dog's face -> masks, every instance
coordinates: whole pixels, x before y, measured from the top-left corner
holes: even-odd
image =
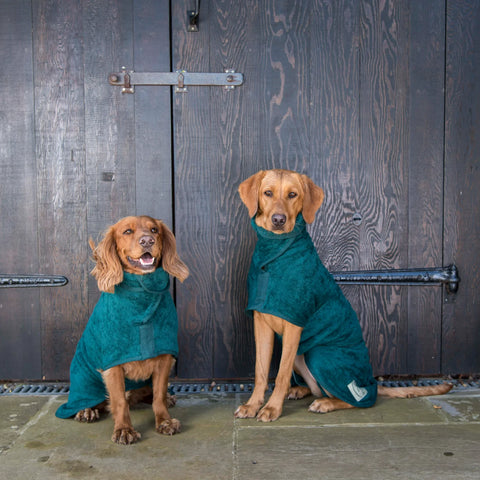
[[[256,214],[255,221],[258,226],[278,234],[292,232],[297,216],[301,211],[307,224],[313,222],[315,213],[323,201],[324,195],[323,190],[315,184],[309,177],[287,170],[275,170],[261,171],[244,181],[239,187],[239,195],[249,210],[250,217]]]
[[[159,221],[146,216],[124,218],[112,227],[117,253],[124,270],[130,273],[139,274],[151,273],[157,268],[162,254],[162,242],[161,233],[163,228]]]
[[[111,293],[115,292],[113,287],[123,281],[123,271],[135,274],[145,274],[153,272],[159,266],[183,282],[189,275],[188,267],[178,258],[175,237],[168,227],[161,221],[147,216],[129,216],[120,220],[115,224],[109,227],[100,243],[96,247],[92,239],[90,245],[93,251],[93,257],[97,264],[91,274],[96,278],[100,290]]]

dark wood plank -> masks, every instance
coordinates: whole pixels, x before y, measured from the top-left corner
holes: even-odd
[[[41,289],[42,349],[42,372],[45,379],[68,378],[69,362],[82,331],[87,311],[87,273],[86,185],[84,119],[83,50],[83,29],[81,4],[74,1],[52,1],[34,2],[33,8],[36,154],[37,158],[38,180],[39,262],[45,273],[66,275],[70,283],[60,289]]]
[[[442,267],[442,223],[438,220],[443,204],[443,145],[444,125],[445,5],[443,1],[430,0],[410,3],[409,78],[409,103],[408,216],[408,267],[414,268]],[[407,373],[424,374],[439,374],[441,369],[442,287],[409,287],[408,292],[408,346]]]
[[[123,216],[135,214],[135,183],[136,179],[134,95],[122,94],[119,87],[110,86],[107,79],[109,73],[118,71],[124,66],[133,70],[133,8],[131,0],[111,1],[100,2],[92,0],[83,2],[84,43],[85,47],[84,76],[88,94],[85,98],[85,122],[86,166],[88,182],[88,194],[87,213],[88,235],[95,240],[99,239],[101,233]],[[97,285],[93,277],[89,276],[89,310],[91,311],[99,296]],[[89,261],[89,269],[93,268],[93,262]]]
[[[237,191],[238,185],[243,179],[239,160],[250,157],[244,153],[245,143],[237,141],[242,137],[242,124],[249,121],[246,115],[245,89],[241,86],[230,92],[222,88],[212,88],[210,92],[210,131],[214,133],[214,138],[209,141],[209,157],[215,159],[212,163],[210,188],[212,192],[210,222],[213,231],[211,253],[213,260],[212,292],[215,299],[214,318],[214,336],[215,342],[212,378],[236,378],[249,376],[253,368],[251,321],[245,314],[246,296],[246,262],[241,263],[245,258],[242,251],[245,230],[249,229],[249,223],[239,202]],[[212,1],[210,9],[210,43],[209,60],[211,71],[223,71],[230,68],[243,73],[249,58],[247,51],[259,37],[249,33],[258,31],[258,17],[242,2],[230,2]],[[249,86],[253,87],[252,79],[248,78]]]
[[[2,79],[0,86],[2,130],[0,137],[0,171],[2,182],[0,193],[0,242],[4,250],[0,257],[0,273],[19,274],[47,273],[39,270],[37,240],[36,185],[36,164],[34,148],[34,111],[31,20],[31,2],[26,0],[0,1],[0,60],[2,67]],[[0,379],[37,379],[41,377],[41,352],[39,308],[39,289],[11,289],[0,289]]]
[[[458,294],[444,297],[444,320],[442,366],[443,372],[469,373],[480,371],[479,339],[480,323],[480,305],[478,299],[480,280],[478,262],[480,247],[480,224],[479,220],[480,206],[478,191],[480,180],[480,147],[477,139],[480,134],[480,5],[477,1],[464,1],[452,0],[447,3],[447,32],[445,130],[445,161],[444,260],[446,264],[455,263],[460,270],[461,282]]]
[[[360,94],[359,98],[360,152],[354,180],[357,212],[363,217],[359,228],[359,269],[392,269],[408,265],[408,96],[408,58],[409,2],[392,2],[367,1],[362,3],[360,13]],[[375,373],[398,373],[406,371],[407,349],[407,305],[408,297],[406,289],[386,287],[367,287],[360,292],[363,297],[361,314],[371,318],[373,322],[363,323]]]
[[[169,87],[146,86],[137,88],[135,94],[135,110],[136,208],[137,214],[144,214],[161,219],[171,228],[173,228],[173,200],[171,134],[171,92]],[[169,2],[165,0],[143,0],[134,2],[134,70],[149,72],[170,72],[170,19]]]
[[[210,92],[209,87],[189,87],[189,93],[173,94],[174,161],[175,219],[177,246],[190,270],[190,276],[177,291],[177,309],[180,321],[179,332],[179,358],[177,364],[178,376],[184,378],[212,378],[215,342],[214,337],[215,293],[212,289],[213,277],[212,238],[215,234],[211,225],[213,187],[212,183],[215,179],[211,172],[215,169],[216,157],[209,148],[214,133],[210,128]],[[201,2],[201,21],[199,33],[188,33],[186,29],[186,11],[192,7],[187,1],[172,2],[172,70],[185,70],[193,72],[210,72],[209,55],[208,56],[210,28],[210,2]]]
[[[310,67],[311,85],[310,101],[306,112],[310,122],[311,155],[310,168],[305,172],[325,191],[325,200],[318,213],[316,222],[311,226],[311,233],[320,255],[327,267],[333,270],[353,270],[359,268],[360,261],[358,253],[359,229],[352,221],[353,214],[358,211],[357,193],[355,189],[355,178],[360,165],[359,116],[359,7],[357,1],[342,1],[338,2],[313,2],[311,32],[312,30]]]

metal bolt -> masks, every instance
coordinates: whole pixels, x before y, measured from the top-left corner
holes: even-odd
[[[355,213],[352,218],[353,223],[356,225],[360,225],[362,222],[362,217],[360,213]]]

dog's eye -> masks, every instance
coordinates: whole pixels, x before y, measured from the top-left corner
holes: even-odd
[[[158,228],[154,227],[152,227],[151,230],[151,232],[155,234],[158,233]]]
[[[122,233],[125,235],[129,235],[133,233],[133,230],[129,228],[129,229],[126,230]]]
[[[291,192],[288,194],[288,198],[292,199],[293,198],[297,197],[297,193],[295,192]]]
[[[264,195],[268,197],[272,197],[273,195],[272,191],[270,190],[266,190],[264,193]]]

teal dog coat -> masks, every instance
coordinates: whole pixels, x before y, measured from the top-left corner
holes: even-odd
[[[161,354],[178,355],[178,343],[177,336],[178,324],[176,311],[169,289],[170,280],[168,274],[161,268],[157,268],[152,274],[137,275],[124,272],[123,282],[115,286],[115,293],[103,293],[95,307],[79,342],[70,369],[70,389],[68,403],[61,405],[56,412],[58,418],[70,418],[82,409],[94,407],[105,400],[107,394],[100,371],[106,370],[114,366],[128,362],[153,358]],[[126,391],[147,385],[149,381],[137,382],[126,380]]]
[[[304,355],[305,363],[320,387],[336,397],[352,405],[360,407],[370,407],[375,403],[377,394],[377,383],[373,376],[368,351],[364,342],[360,325],[355,312],[330,274],[320,260],[306,227],[303,216],[299,214],[294,228],[290,233],[278,234],[266,230],[258,226],[253,217],[252,224],[258,236],[248,276],[248,300],[247,311],[251,314],[255,311],[274,315],[303,328],[297,355]],[[305,385],[302,378],[294,373],[293,378],[295,383]]]

